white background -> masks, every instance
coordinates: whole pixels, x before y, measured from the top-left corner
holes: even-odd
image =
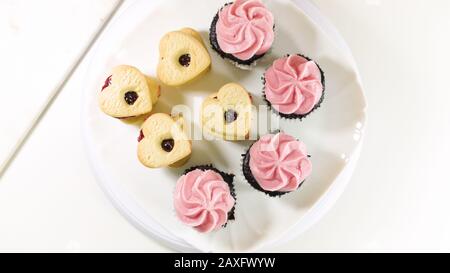
[[[448,64],[450,60],[450,0],[312,0],[334,24],[346,40],[353,52],[361,73],[369,103],[369,119],[365,144],[359,165],[347,189],[337,203],[321,221],[299,238],[273,251],[450,251],[450,179],[448,174],[450,149],[450,108],[446,105],[450,99],[448,84]],[[147,237],[130,225],[113,207],[98,186],[88,165],[80,135],[80,98],[84,75],[88,62],[88,57],[62,91],[0,180],[0,251],[171,251]],[[2,101],[14,101],[14,92],[25,92],[19,86],[18,90],[0,90]],[[111,2],[95,0],[103,5],[106,10],[98,9],[98,17],[102,18],[112,6]],[[23,48],[6,48],[9,56],[19,56]],[[7,123],[22,113],[8,113]],[[7,132],[2,131],[0,137],[0,143]],[[82,33],[72,32],[70,34],[85,37]],[[47,82],[57,82],[59,78],[52,80],[50,76]],[[12,1],[0,0],[1,5]]]

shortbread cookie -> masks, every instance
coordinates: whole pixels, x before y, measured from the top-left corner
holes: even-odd
[[[108,115],[120,119],[139,116],[149,114],[152,110],[154,105],[157,101],[160,94],[160,88],[156,81],[144,75],[135,67],[124,65],[113,68],[111,75],[107,78],[99,95],[99,104],[102,111]]]
[[[158,113],[149,117],[143,124],[140,132],[138,148],[138,158],[142,164],[150,168],[157,168],[170,166],[173,167],[180,167],[186,163],[191,154],[191,142],[186,133],[186,126],[183,118],[181,117],[174,118],[166,114]]]
[[[185,28],[179,31],[170,32],[163,37],[160,43],[160,62],[157,70],[158,78],[165,84],[169,86],[179,86],[187,83],[197,78],[209,70],[211,63],[211,58],[199,33],[191,28]]]
[[[245,88],[236,83],[231,83],[222,87],[219,92],[208,97],[203,103],[202,107],[201,120],[203,131],[226,140],[244,140],[248,138],[250,133],[252,109],[252,102],[250,94],[246,90]]]

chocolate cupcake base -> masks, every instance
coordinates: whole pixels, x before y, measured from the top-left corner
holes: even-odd
[[[256,180],[251,171],[250,166],[250,153],[251,145],[250,147],[247,151],[243,156],[243,160],[242,167],[243,174],[248,183],[254,188],[259,191],[262,192],[271,197],[280,197],[289,193],[291,192],[280,192],[274,191],[276,192],[268,191],[264,190],[259,184]],[[303,182],[299,185],[298,189],[302,186],[304,182]]]
[[[198,170],[206,171],[209,170],[213,171],[221,175],[223,179],[228,185],[229,186],[231,195],[237,203],[237,201],[236,194],[234,184],[234,179],[235,175],[226,173],[221,171],[217,169],[211,165],[202,165],[198,166],[195,166],[188,169],[182,174],[185,175],[193,171]],[[235,209],[236,203],[235,205],[232,209],[228,214],[228,221],[229,221],[235,220]],[[223,226],[226,227],[227,223]]]
[[[273,112],[283,118],[294,120],[292,119],[297,119],[301,120],[307,117],[315,111],[320,108],[325,98],[325,89],[326,91],[325,82],[325,74],[324,72],[319,65],[315,62],[315,63],[319,69],[321,74],[321,81],[323,86],[323,90],[322,95],[319,101],[312,110],[308,113],[303,115],[291,114],[285,114],[278,111],[274,108],[272,104],[267,98],[265,92],[265,87],[266,81],[265,76],[262,77],[263,83],[263,98],[266,103],[271,110]],[[297,55],[306,59],[309,61],[312,61],[312,59],[308,57],[301,54],[297,54]],[[291,55],[287,55],[288,58]]]
[[[255,62],[265,56],[265,54],[252,56],[254,57],[248,60],[241,60],[235,57],[234,55],[226,53],[220,48],[217,38],[216,27],[217,23],[219,19],[219,14],[223,7],[217,12],[217,13],[212,22],[210,29],[210,43],[213,49],[224,59],[226,59],[232,62],[238,67],[245,69],[249,69]],[[231,4],[233,3],[229,3],[224,5],[224,7]]]

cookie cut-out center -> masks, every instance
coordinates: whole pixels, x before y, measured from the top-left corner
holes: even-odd
[[[134,105],[134,104],[139,97],[137,93],[134,91],[130,91],[126,93],[125,94],[124,98],[127,104],[130,105]]]
[[[162,141],[161,146],[164,151],[169,153],[170,152],[174,149],[174,145],[175,145],[174,139],[167,139]]]
[[[185,54],[181,56],[180,55],[179,62],[183,67],[189,67],[191,62],[191,58],[190,54]]]
[[[224,118],[226,123],[232,123],[237,120],[238,116],[238,113],[235,111],[231,109],[227,110],[224,114]]]

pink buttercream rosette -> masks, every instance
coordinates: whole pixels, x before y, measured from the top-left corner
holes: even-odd
[[[249,66],[268,52],[272,46],[275,38],[274,25],[274,16],[260,0],[238,0],[233,3],[225,5],[218,13],[212,24],[211,33],[211,42],[214,49],[223,57],[231,60],[242,66]]]
[[[197,167],[190,170],[178,180],[174,194],[174,207],[177,215],[180,221],[202,233],[207,233],[218,230],[226,225],[228,221],[234,219],[234,213],[235,199],[232,187],[232,181],[224,181],[224,175],[227,180],[233,180],[232,176],[220,172],[209,166]]]
[[[301,119],[306,117],[320,106],[324,98],[325,86],[324,74],[320,67],[315,62],[308,58],[301,55],[290,55],[276,60],[275,60],[271,67],[268,68],[264,75],[264,95],[265,99],[271,108],[279,115],[284,118],[291,119]]]
[[[249,183],[256,189],[265,193],[273,197],[283,195],[290,192],[296,191],[302,184],[312,173],[312,164],[308,155],[306,145],[302,142],[283,132],[275,134],[269,134],[262,137],[252,145],[244,156],[242,166],[244,176]]]

